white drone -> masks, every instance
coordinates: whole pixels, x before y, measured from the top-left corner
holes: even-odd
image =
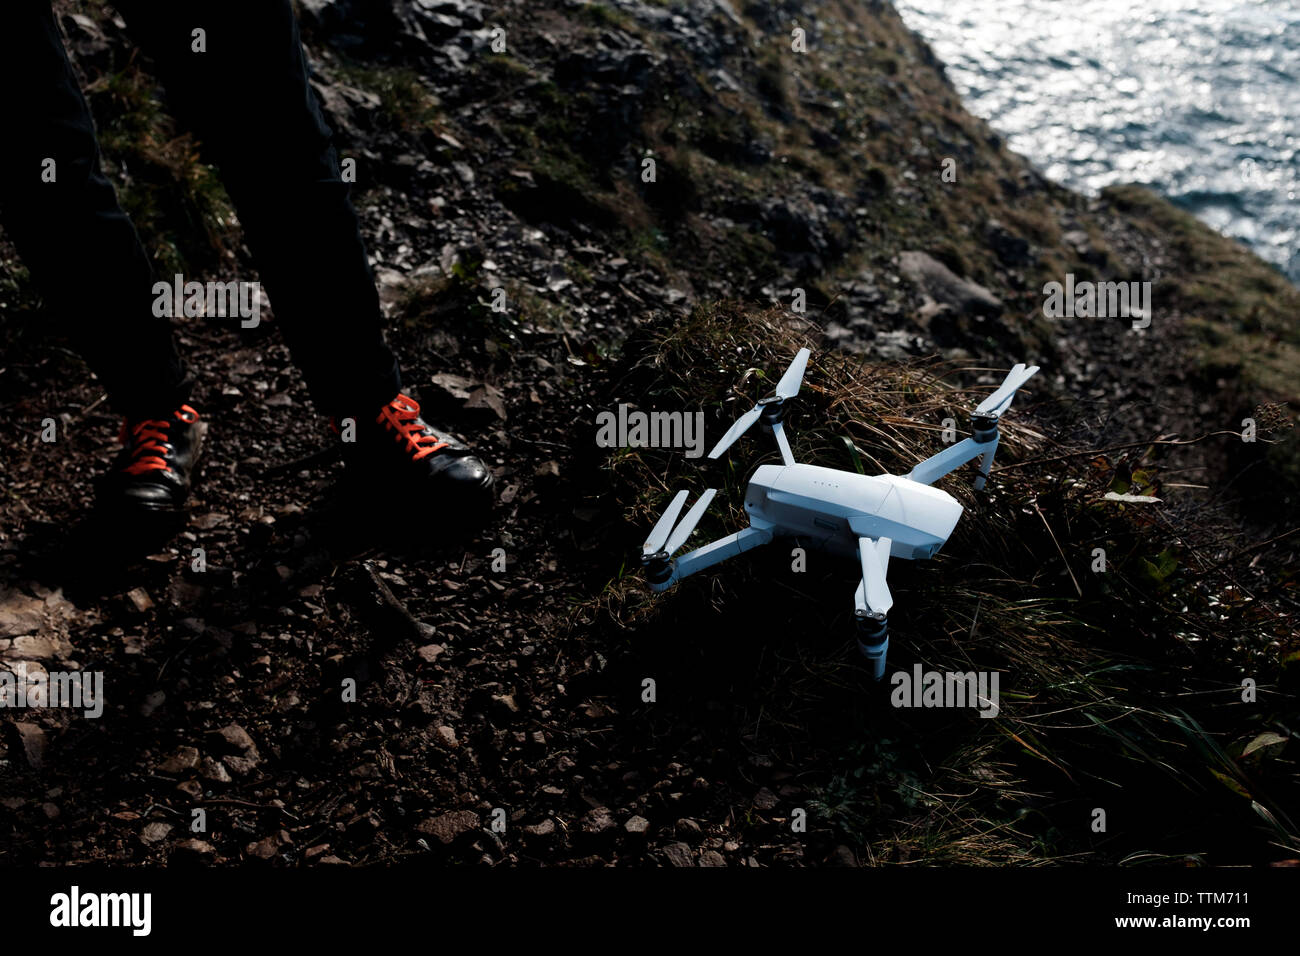
[[[1017,363],[999,388],[972,413],[972,436],[919,463],[905,476],[886,474],[873,476],[796,462],[783,428],[786,401],[798,393],[811,351],[801,349],[769,398],[763,399],[736,422],[707,456],[716,460],[759,419],[771,429],[784,464],[759,466],[747,487],[745,503],[751,526],[672,559],[686,542],[717,491],[709,488],[678,523],[689,492],[679,491],[643,545],[642,560],[651,589],[662,592],[685,577],[779,537],[804,539],[817,549],[860,560],[862,576],[855,598],[859,649],[872,666],[876,681],[884,676],[888,646],[887,614],[893,603],[886,579],[890,556],[913,560],[933,557],[945,543],[963,512],[960,502],[931,484],[976,457],[982,457],[974,487],[983,489],[999,442],[998,422],[1018,390],[1040,368]]]

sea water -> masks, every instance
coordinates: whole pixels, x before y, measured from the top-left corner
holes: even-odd
[[[895,0],[905,22],[930,42],[969,108],[1006,137],[1011,148],[1027,157],[1051,178],[1089,193],[1118,182],[1146,183],[1221,232],[1237,238],[1300,283],[1300,0]]]

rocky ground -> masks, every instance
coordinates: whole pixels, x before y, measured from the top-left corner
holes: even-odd
[[[9,670],[103,671],[107,710],[95,721],[50,709],[5,716],[0,742],[0,841],[12,862],[239,862],[294,866],[423,859],[487,863],[842,864],[940,856],[937,846],[897,835],[932,831],[941,812],[912,796],[931,757],[909,739],[856,743],[857,771],[886,779],[889,798],[868,815],[812,814],[807,832],[791,831],[796,810],[834,804],[843,774],[826,752],[846,742],[810,701],[872,717],[868,686],[848,667],[844,635],[808,620],[806,648],[725,646],[730,657],[710,655],[706,641],[728,628],[726,615],[672,640],[618,616],[641,517],[610,495],[609,455],[594,444],[596,411],[645,398],[628,390],[645,326],[664,327],[723,297],[782,312],[824,342],[884,363],[940,354],[974,387],[1023,357],[1043,364],[1042,435],[1096,446],[1230,429],[1255,406],[1289,398],[1239,380],[1230,364],[1205,364],[1185,316],[1211,307],[1180,301],[1148,330],[1041,318],[1041,280],[1064,273],[1165,280],[1185,267],[1169,235],[1137,229],[1120,195],[1088,201],[1051,186],[963,111],[927,48],[904,30],[888,4],[579,3],[481,4],[468,0],[302,0],[300,10],[319,92],[344,154],[359,159],[357,203],[405,375],[430,413],[478,446],[499,477],[499,507],[487,526],[466,532],[354,501],[340,484],[325,430],[300,426],[307,395],[271,322],[249,332],[217,320],[185,324],[179,339],[202,379],[197,404],[210,425],[206,464],[186,532],[141,560],[126,560],[86,515],[94,476],[109,463],[117,421],[73,354],[48,338],[19,266],[5,254],[0,541],[0,654]],[[61,3],[68,40],[105,137],[107,159],[159,265],[222,275],[251,268],[219,189],[157,145],[180,135],[164,114],[144,116],[148,137],[124,134],[155,90],[109,6]],[[1222,439],[1162,453],[1163,468],[1191,486],[1268,462],[1228,459]],[[790,655],[818,658],[792,679],[803,702],[800,733],[763,717],[763,675]],[[677,706],[644,707],[640,681],[651,664]],[[1042,837],[1041,853],[1112,853],[1056,834]],[[790,23],[806,28],[811,54],[791,56]],[[939,178],[943,158],[957,157],[962,187]],[[59,420],[59,442],[40,442],[40,421]],[[197,217],[209,226],[201,242],[182,230]],[[687,606],[708,610],[707,590]]]

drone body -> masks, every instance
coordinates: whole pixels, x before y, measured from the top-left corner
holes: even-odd
[[[709,488],[679,523],[688,492],[679,491],[643,546],[642,559],[651,588],[660,592],[689,575],[777,538],[795,538],[827,553],[858,559],[863,577],[854,599],[859,649],[871,664],[877,681],[884,675],[888,647],[887,614],[893,603],[886,580],[889,557],[914,560],[932,557],[944,545],[964,510],[959,502],[948,493],[930,486],[935,480],[978,456],[981,460],[975,488],[983,488],[998,442],[997,422],[1018,390],[1039,368],[1016,364],[1000,388],[973,413],[973,435],[918,464],[906,477],[889,474],[873,476],[796,462],[783,429],[784,402],[798,393],[810,352],[802,348],[778,385],[774,397],[764,399],[738,420],[708,456],[715,459],[759,419],[772,430],[784,464],[759,466],[747,487],[745,501],[749,527],[673,559],[672,555],[685,543],[717,491]]]
[[[797,463],[789,466],[761,465],[749,483],[744,504],[752,526],[772,529],[773,536],[795,537],[807,541],[813,548],[845,557],[857,558],[860,538],[889,539],[891,556],[913,560],[931,557],[942,547],[962,514],[963,507],[948,493],[895,475],[870,476],[819,466]]]

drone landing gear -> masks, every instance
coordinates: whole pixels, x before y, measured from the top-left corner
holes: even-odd
[[[862,573],[862,580],[855,595],[855,617],[859,649],[871,666],[873,679],[879,681],[884,676],[888,646],[887,614],[893,602],[886,580],[886,576],[892,541],[886,537],[875,539],[861,537],[858,542]]]
[[[872,678],[877,681],[881,680],[885,673],[889,641],[887,618],[860,614],[856,615],[857,643],[860,652],[872,670]]]

